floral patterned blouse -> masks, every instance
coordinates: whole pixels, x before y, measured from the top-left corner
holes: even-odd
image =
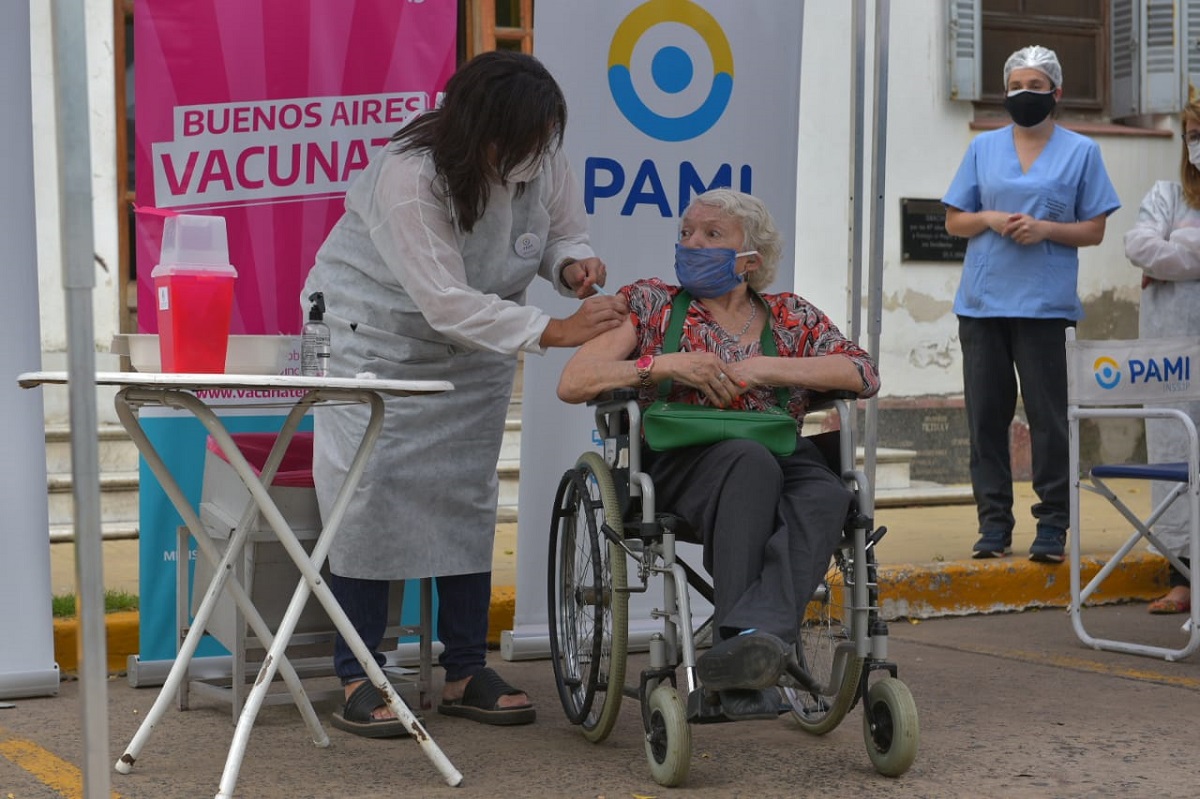
[[[843,335],[825,314],[803,298],[793,293],[760,294],[767,303],[776,346],[780,357],[805,357],[840,354],[850,358],[862,377],[861,397],[873,396],[879,390],[880,384],[877,368],[868,353]],[[627,298],[637,337],[634,358],[644,354],[661,354],[671,311],[672,300],[681,289],[658,279],[647,279],[622,287],[619,292]],[[717,354],[724,362],[736,362],[763,354],[759,339],[740,347],[735,338],[721,327],[702,303],[694,299],[688,309],[678,350],[682,352],[708,351]],[[760,386],[739,397],[734,407],[759,411],[778,404],[775,388]],[[789,388],[788,412],[800,422],[808,409],[811,392],[807,389]],[[668,398],[672,401],[707,404],[702,392],[674,380]],[[640,390],[639,401],[645,406],[658,399],[658,388]]]

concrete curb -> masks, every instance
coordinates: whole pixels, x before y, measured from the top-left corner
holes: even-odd
[[[882,566],[878,571],[884,619],[924,619],[943,616],[1017,611],[1037,607],[1068,607],[1070,600],[1070,570],[1066,563],[1058,565],[1035,563],[1023,558],[1011,557],[1001,559],[912,565]],[[1150,600],[1167,591],[1167,575],[1162,557],[1146,553],[1131,553],[1125,556],[1096,592],[1088,597],[1088,605]],[[1105,556],[1084,556],[1081,560],[1081,582],[1084,586],[1109,560]]]
[[[1015,611],[1038,607],[1067,607],[1070,595],[1069,566],[1035,563],[1016,557],[992,560],[880,566],[878,574],[883,614],[886,621]],[[1167,573],[1161,557],[1147,553],[1129,553],[1089,600],[1090,605],[1151,600],[1167,589]],[[138,612],[132,611],[106,615],[108,671],[116,672],[125,670],[129,656],[138,653]],[[501,631],[512,628],[515,610],[515,586],[494,586],[489,617],[489,644],[499,645]],[[73,618],[54,621],[55,656],[62,673],[78,670],[78,624]],[[1108,561],[1104,556],[1084,556],[1080,575],[1084,584]]]
[[[136,654],[139,648],[139,614],[136,610],[109,613],[105,617],[107,652],[107,668],[110,673],[125,670],[129,654]],[[74,618],[54,619],[54,648],[55,658],[61,673],[76,672],[78,668],[81,643],[78,620]]]

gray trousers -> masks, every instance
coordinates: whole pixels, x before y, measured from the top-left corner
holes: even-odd
[[[963,356],[964,398],[970,437],[970,471],[979,522],[979,531],[1012,532],[1015,522],[1009,430],[1014,417],[1019,389],[1029,424],[1033,488],[1040,501],[1030,508],[1038,523],[1065,530],[1069,525],[1069,492],[1070,488],[1065,341],[1065,329],[1075,323],[1062,319],[1000,318],[958,317]]]
[[[703,565],[713,579],[715,599],[715,637],[719,640],[753,627],[793,643],[806,605],[825,574],[845,522],[853,495],[811,442],[802,438],[794,455],[778,458],[757,442],[737,440],[664,452],[646,452],[644,468],[654,480],[657,510],[675,514],[686,520],[695,532],[695,542],[703,545]]]

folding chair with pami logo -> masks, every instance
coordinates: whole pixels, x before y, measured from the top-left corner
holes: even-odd
[[[1074,328],[1068,328],[1066,342],[1071,483],[1070,576],[1071,603],[1069,611],[1075,631],[1083,643],[1094,648],[1175,660],[1186,657],[1200,647],[1200,583],[1155,533],[1155,524],[1174,503],[1185,503],[1190,527],[1189,556],[1192,569],[1200,562],[1200,442],[1195,423],[1181,404],[1200,400],[1200,339],[1176,338],[1129,340],[1076,340]],[[1085,630],[1082,612],[1087,601],[1124,558],[1143,540],[1153,545],[1176,569],[1189,577],[1191,585],[1190,624],[1184,624],[1188,642],[1180,648],[1093,637]],[[1187,461],[1093,465],[1087,474],[1081,474],[1080,429],[1081,420],[1128,419],[1167,420],[1186,441]],[[1086,585],[1081,587],[1080,541],[1083,535],[1080,514],[1080,491],[1090,491],[1107,499],[1132,526],[1132,535]],[[1143,521],[1105,483],[1111,480],[1162,481],[1171,487]]]

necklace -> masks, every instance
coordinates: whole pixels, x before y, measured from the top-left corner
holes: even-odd
[[[746,334],[757,315],[757,303],[752,301],[751,303],[752,309],[751,313],[742,328],[737,334],[732,337],[736,340],[740,340],[740,338]]]

